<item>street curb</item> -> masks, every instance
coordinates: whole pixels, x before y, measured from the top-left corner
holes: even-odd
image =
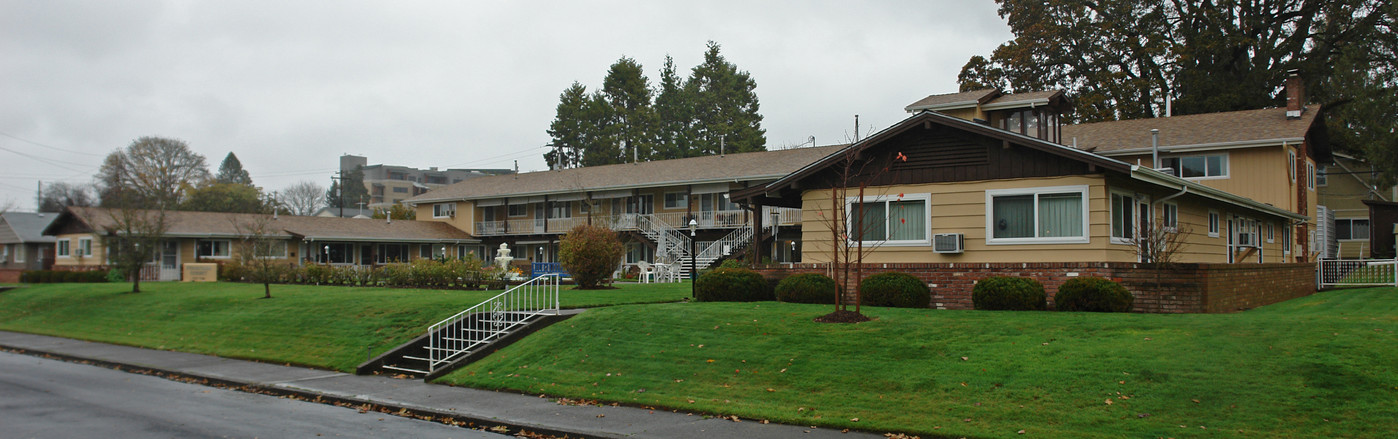
[[[0,351],[106,368],[129,373],[155,376],[169,380],[279,397],[297,397],[303,401],[356,409],[362,412],[375,411],[391,415],[410,418],[507,435],[519,435],[523,433],[541,434],[559,438],[604,439],[621,438],[625,436],[596,435],[556,430],[551,428],[485,419],[427,408],[409,406],[350,397],[337,396],[308,391],[231,380],[203,375],[157,368],[16,347],[0,344]]]

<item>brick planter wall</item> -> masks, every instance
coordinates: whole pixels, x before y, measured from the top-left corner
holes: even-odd
[[[932,289],[931,307],[939,309],[972,309],[971,291],[977,280],[990,276],[1010,276],[1033,277],[1044,285],[1052,308],[1052,298],[1061,284],[1072,277],[1091,276],[1106,278],[1120,283],[1135,295],[1133,312],[1156,313],[1223,313],[1244,310],[1311,294],[1316,291],[1314,263],[1278,264],[1177,264],[1170,269],[1160,270],[1146,264],[1100,263],[947,263],[865,264],[864,275],[895,271],[908,273],[921,279]],[[770,279],[779,279],[797,273],[826,273],[826,264],[774,264],[758,267],[757,271]],[[847,285],[846,291],[853,291],[853,285]]]
[[[22,269],[0,269],[0,283],[19,283],[20,276],[24,270]]]

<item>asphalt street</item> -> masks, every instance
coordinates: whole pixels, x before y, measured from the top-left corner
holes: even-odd
[[[336,437],[359,438],[503,438],[507,436],[374,412],[361,413],[353,409],[173,381],[162,378],[0,351],[0,438],[271,438]]]

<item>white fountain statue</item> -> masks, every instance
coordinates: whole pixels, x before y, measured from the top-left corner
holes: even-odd
[[[497,251],[497,255],[494,259],[496,265],[503,269],[508,269],[510,262],[514,259],[511,255],[511,251],[506,243],[502,243]]]

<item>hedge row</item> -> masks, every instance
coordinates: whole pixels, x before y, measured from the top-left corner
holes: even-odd
[[[519,274],[518,270],[508,272],[493,265],[483,265],[475,258],[459,259],[451,258],[446,260],[421,259],[406,263],[397,263],[378,266],[350,266],[310,263],[303,265],[292,263],[275,263],[264,268],[258,261],[245,262],[233,261],[221,264],[219,268],[219,279],[242,282],[262,283],[265,275],[270,283],[358,286],[371,286],[479,289],[483,286],[493,289],[503,288],[506,278],[511,274]]]
[[[82,271],[50,270],[32,270],[22,272],[20,278],[20,282],[25,283],[100,283],[112,281],[111,276],[111,272],[104,270]],[[121,277],[118,273],[116,276],[116,281],[120,281]]]

